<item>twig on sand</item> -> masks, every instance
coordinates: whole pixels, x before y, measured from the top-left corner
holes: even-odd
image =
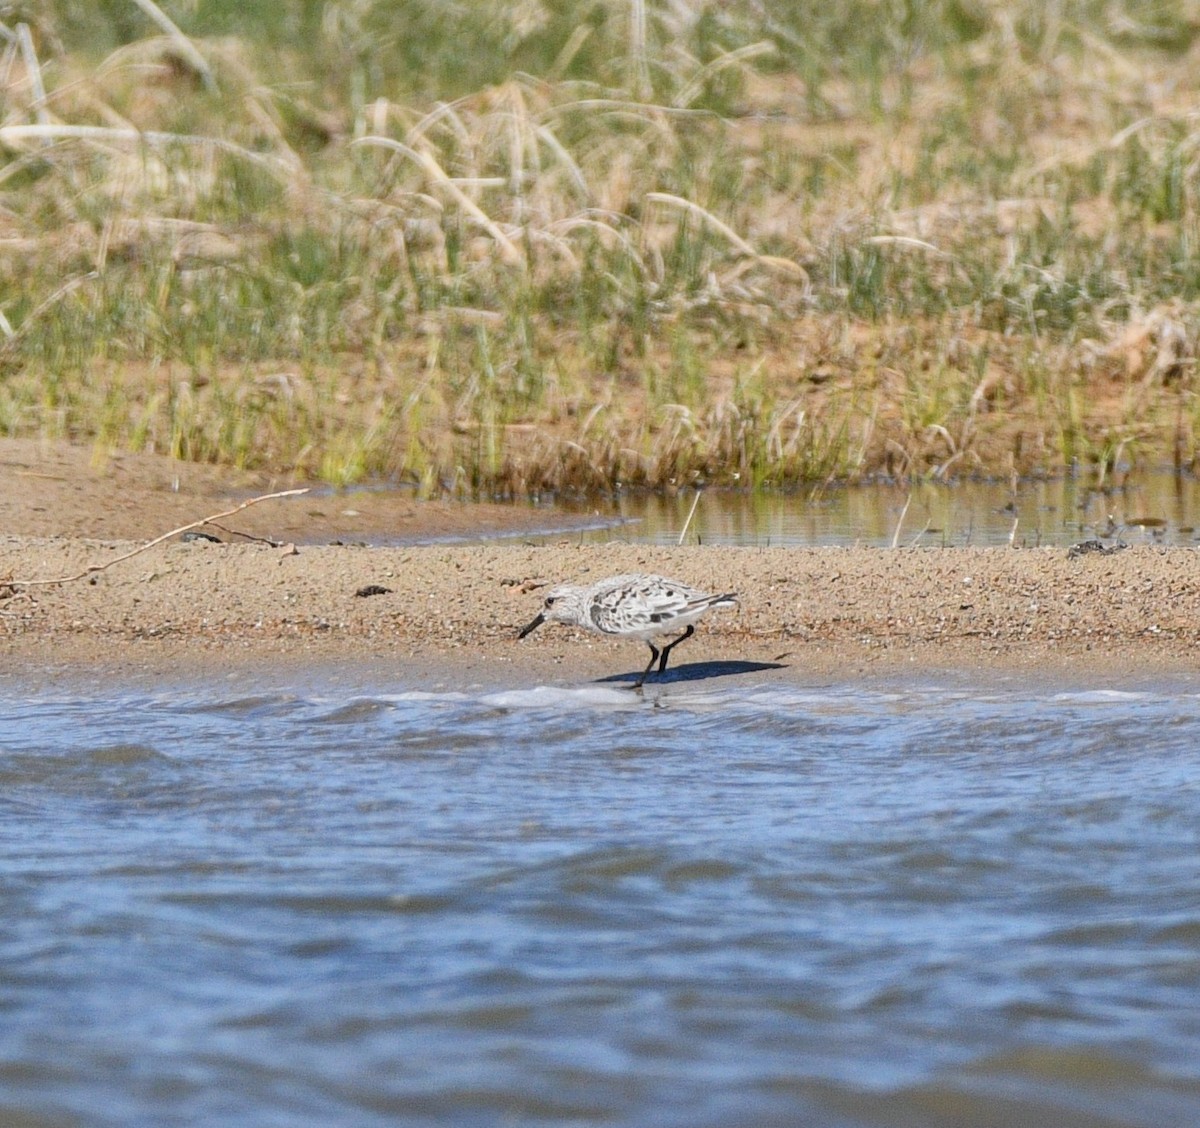
[[[76,574],[48,579],[27,580],[13,579],[4,581],[4,585],[12,588],[54,585],[78,581],[131,558],[171,538],[203,525],[235,514],[253,505],[269,500],[306,494],[309,488],[298,488],[250,498],[231,509],[202,518],[163,534],[144,544],[102,564],[93,564]]]
[[[230,536],[239,537],[252,542],[262,543],[274,548],[283,548],[283,542],[267,537],[258,536],[238,530],[229,528],[210,518],[206,523],[210,524],[215,528],[220,530]]]

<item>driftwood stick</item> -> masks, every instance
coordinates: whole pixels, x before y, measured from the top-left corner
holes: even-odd
[[[205,523],[210,524],[230,536],[239,537],[252,542],[262,543],[275,548],[283,547],[282,542],[266,537],[261,537],[228,527],[219,523],[215,518],[209,518]]]
[[[12,588],[54,585],[78,581],[131,558],[171,538],[210,522],[233,515],[253,505],[269,500],[306,494],[309,488],[299,488],[259,496],[246,500],[233,508],[195,521],[161,535],[138,547],[102,564],[91,565],[77,574],[49,579],[29,580],[5,580],[4,585]]]

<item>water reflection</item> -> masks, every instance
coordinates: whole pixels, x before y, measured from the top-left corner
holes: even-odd
[[[735,493],[716,490],[683,492],[674,497],[627,496],[582,510],[614,524],[570,533],[547,534],[542,540],[572,539],[582,543],[605,543],[614,540],[655,544],[684,544],[803,546],[835,545],[908,546],[1070,545],[1089,538],[1133,544],[1195,545],[1200,518],[1200,484],[1192,477],[1164,473],[1129,479],[1118,488],[1099,489],[1075,478],[1020,482],[1016,489],[999,482],[930,483],[823,488],[810,493]]]

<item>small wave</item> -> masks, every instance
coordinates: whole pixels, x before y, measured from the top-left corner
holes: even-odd
[[[528,689],[514,689],[484,694],[479,700],[484,704],[495,708],[508,709],[570,709],[583,707],[596,708],[643,708],[646,702],[628,688],[612,688],[607,686],[589,685],[571,687],[549,686],[542,685]]]
[[[1104,704],[1108,703],[1121,704],[1144,701],[1153,701],[1160,697],[1160,694],[1143,691],[1108,689],[1082,689],[1055,693],[1049,699],[1055,702],[1066,704]]]

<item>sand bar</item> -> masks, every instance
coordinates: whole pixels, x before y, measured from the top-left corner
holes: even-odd
[[[65,677],[123,678],[256,677],[302,669],[314,680],[379,679],[411,685],[562,683],[638,672],[648,656],[645,646],[548,625],[521,642],[515,634],[538,610],[544,585],[631,571],[658,571],[705,589],[740,592],[738,610],[712,614],[672,659],[680,668],[675,682],[723,677],[800,682],[927,673],[973,681],[1015,676],[1059,679],[1074,684],[1191,684],[1200,663],[1200,559],[1194,549],[1149,547],[1071,555],[1065,548],[744,548],[510,543],[367,547],[370,536],[393,536],[402,522],[409,535],[469,535],[473,529],[520,532],[522,521],[545,523],[545,513],[499,506],[470,507],[387,496],[366,505],[359,494],[351,506],[335,495],[257,506],[237,516],[236,528],[289,543],[284,549],[260,543],[166,542],[80,580],[2,589],[0,646],[6,676],[42,681]],[[0,579],[51,580],[102,565],[160,534],[261,490],[290,484],[261,478],[231,482],[217,471],[139,455],[97,462],[78,448],[7,442],[0,445]],[[300,532],[345,543],[304,543]],[[365,597],[357,592],[373,586],[389,590]]]

